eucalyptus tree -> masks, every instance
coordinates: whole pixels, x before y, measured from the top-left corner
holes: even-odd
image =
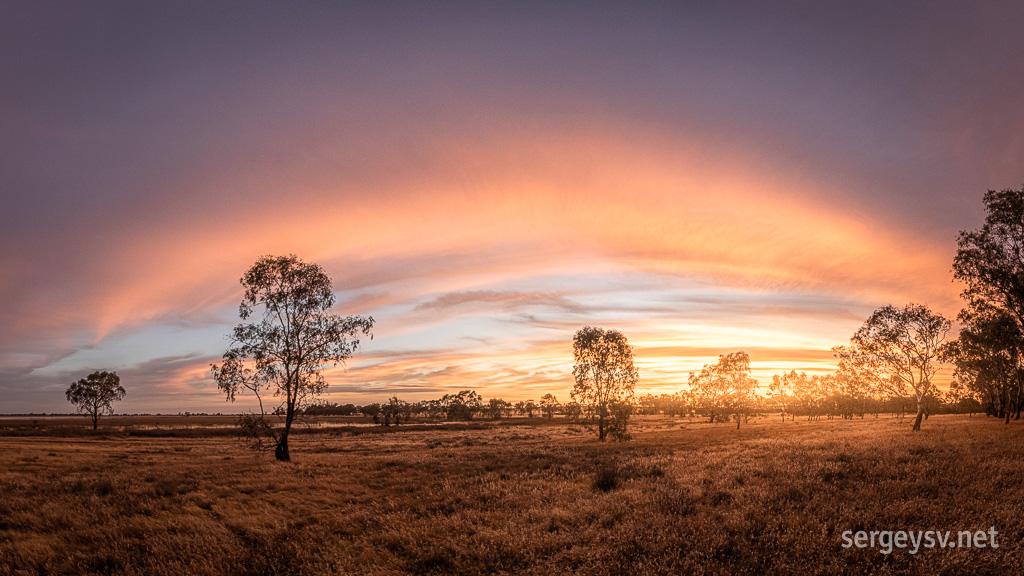
[[[326,390],[328,385],[322,374],[323,369],[343,363],[357,351],[360,343],[359,335],[371,336],[373,317],[351,316],[344,317],[330,312],[335,303],[331,279],[318,264],[303,262],[294,255],[261,257],[240,279],[245,293],[238,311],[244,321],[261,311],[258,321],[236,325],[231,335],[232,345],[224,354],[222,364],[211,364],[211,372],[221,391],[233,402],[239,393],[252,392],[258,400],[260,413],[243,422],[248,430],[269,436],[274,444],[275,456],[280,461],[290,461],[288,439],[292,425],[301,408]],[[268,421],[263,399],[268,394],[281,399],[276,411],[284,416],[283,428],[277,429]]]
[[[587,326],[576,332],[573,342],[575,364],[573,370],[575,385],[571,393],[572,400],[580,405],[590,421],[596,423],[598,438],[603,441],[609,435],[617,439],[628,439],[626,428],[631,410],[634,390],[638,379],[638,372],[633,361],[633,351],[626,337],[619,331]]]
[[[840,358],[862,372],[872,372],[875,381],[891,390],[898,390],[906,386],[913,391],[917,406],[917,412],[912,430],[919,431],[925,414],[927,401],[936,393],[932,379],[939,367],[945,339],[951,327],[950,320],[923,305],[910,303],[901,308],[890,305],[877,309],[864,323],[851,338],[851,344],[840,351]]]
[[[121,386],[119,377],[116,372],[96,371],[84,378],[72,383],[66,391],[66,397],[69,402],[76,406],[79,412],[91,416],[93,429],[97,430],[100,414],[113,412],[113,402],[122,400],[126,394],[126,390]]]
[[[552,419],[555,412],[562,407],[555,396],[549,393],[546,393],[541,397],[539,407],[548,419]]]
[[[740,426],[741,416],[753,400],[755,391],[758,386],[757,380],[750,377],[750,357],[744,350],[720,356],[716,363],[705,365],[699,373],[690,373],[688,382],[692,393],[698,405],[709,417],[710,424],[730,412],[736,413],[737,430]]]

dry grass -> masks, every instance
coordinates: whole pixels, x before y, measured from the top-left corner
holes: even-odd
[[[587,574],[688,574],[1009,573],[1017,571],[1021,554],[1024,453],[1020,423],[952,416],[931,418],[919,435],[890,419],[781,423],[769,418],[740,429],[660,418],[645,419],[631,442],[602,444],[576,426],[505,426],[458,430],[407,430],[389,434],[310,433],[296,437],[291,465],[245,451],[234,438],[56,437],[0,437],[0,574]],[[998,549],[895,551],[841,549],[842,530],[979,530],[994,526],[1000,532]]]

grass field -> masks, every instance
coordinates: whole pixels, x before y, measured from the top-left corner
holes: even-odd
[[[933,416],[919,433],[910,433],[909,422],[869,418],[855,421],[779,422],[777,418],[755,419],[741,429],[668,418],[639,419],[631,443],[600,443],[578,425],[544,423],[363,433],[327,428],[294,436],[293,463],[277,463],[270,455],[248,452],[237,438],[222,435],[134,436],[121,431],[74,435],[30,435],[23,429],[0,440],[0,574],[586,574],[1019,574],[1024,553],[1024,423],[965,416]],[[986,530],[996,527],[998,548],[894,550],[843,548],[842,531],[868,530]]]

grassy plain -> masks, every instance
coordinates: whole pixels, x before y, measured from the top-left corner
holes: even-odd
[[[936,415],[916,434],[892,418],[853,420],[779,422],[776,417],[753,420],[741,429],[661,417],[639,419],[630,443],[599,443],[579,426],[555,422],[373,433],[331,427],[293,437],[293,463],[277,463],[270,455],[247,452],[239,439],[216,432],[138,436],[116,427],[94,434],[33,435],[13,424],[0,439],[0,574],[583,574],[1019,574],[1024,551],[1024,422]],[[887,556],[876,549],[842,548],[844,530],[987,530],[997,528],[999,548],[896,550]]]

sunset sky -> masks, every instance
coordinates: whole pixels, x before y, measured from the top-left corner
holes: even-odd
[[[467,388],[513,401],[551,393],[566,401],[572,384],[572,335],[585,324],[618,329],[633,343],[640,374],[637,394],[678,391],[692,372],[724,353],[745,349],[761,382],[789,368],[822,374],[836,366],[828,349],[845,343],[870,313],[884,304],[924,303],[952,317],[961,307],[950,269],[958,231],[981,227],[986,189],[1019,188],[1024,180],[1024,4],[939,2],[749,3],[390,2],[261,4],[256,2],[8,2],[0,11],[0,412],[71,412],[63,390],[96,369],[117,370],[128,393],[118,412],[245,411],[250,402],[226,403],[208,374],[237,322],[241,274],[261,255],[293,254],[323,266],[335,282],[340,313],[374,316],[374,337],[344,369],[331,371],[329,401],[362,404],[397,396],[416,401]]]

